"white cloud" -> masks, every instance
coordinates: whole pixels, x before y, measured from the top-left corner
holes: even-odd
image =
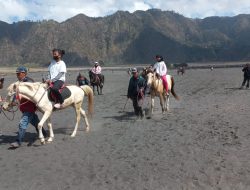
[[[0,0],[0,20],[10,23],[21,20],[37,20],[52,19],[61,22],[80,13],[84,14],[91,17],[105,16],[105,15],[114,13],[118,10],[133,12],[137,10],[146,10],[152,8],[156,8],[164,10],[172,10],[181,14],[187,17],[196,17],[203,18],[209,16],[232,16],[243,13],[248,14],[250,13],[250,5],[249,0],[175,0],[91,0],[93,1],[85,0],[72,0],[68,1],[48,0]]]

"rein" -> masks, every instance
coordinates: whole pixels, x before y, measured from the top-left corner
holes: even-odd
[[[13,121],[15,116],[15,112],[19,109],[18,108],[14,110],[13,108],[14,106],[11,107],[11,109],[4,110],[3,107],[3,105],[0,105],[0,114],[3,113],[6,118],[10,121]],[[10,117],[4,112],[6,111],[12,113],[12,117]],[[12,100],[12,103],[14,103],[14,100]]]

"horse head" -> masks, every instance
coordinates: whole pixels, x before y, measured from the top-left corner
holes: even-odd
[[[156,76],[152,69],[148,68],[146,70],[145,68],[145,72],[144,70],[146,77],[145,78],[147,82],[147,86],[151,86],[153,82],[154,81]]]
[[[16,88],[17,84],[16,83],[12,83],[8,88],[7,90],[8,92],[4,102],[2,106],[3,109],[6,110],[10,109],[11,108],[16,104],[14,103],[16,99],[16,92],[17,86]]]

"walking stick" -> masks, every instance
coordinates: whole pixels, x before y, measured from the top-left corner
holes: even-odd
[[[122,112],[124,112],[126,105],[129,99],[128,97],[126,101],[126,102],[123,108]]]

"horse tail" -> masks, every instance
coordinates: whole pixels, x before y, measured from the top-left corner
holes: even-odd
[[[175,83],[174,80],[173,76],[171,76],[171,84],[172,82],[171,92],[175,99],[178,100],[180,99],[178,95],[175,93],[174,88]]]
[[[81,88],[88,97],[88,114],[92,115],[93,113],[93,107],[94,101],[93,101],[94,99],[93,92],[92,88],[87,85],[83,85],[82,87],[81,85]]]

